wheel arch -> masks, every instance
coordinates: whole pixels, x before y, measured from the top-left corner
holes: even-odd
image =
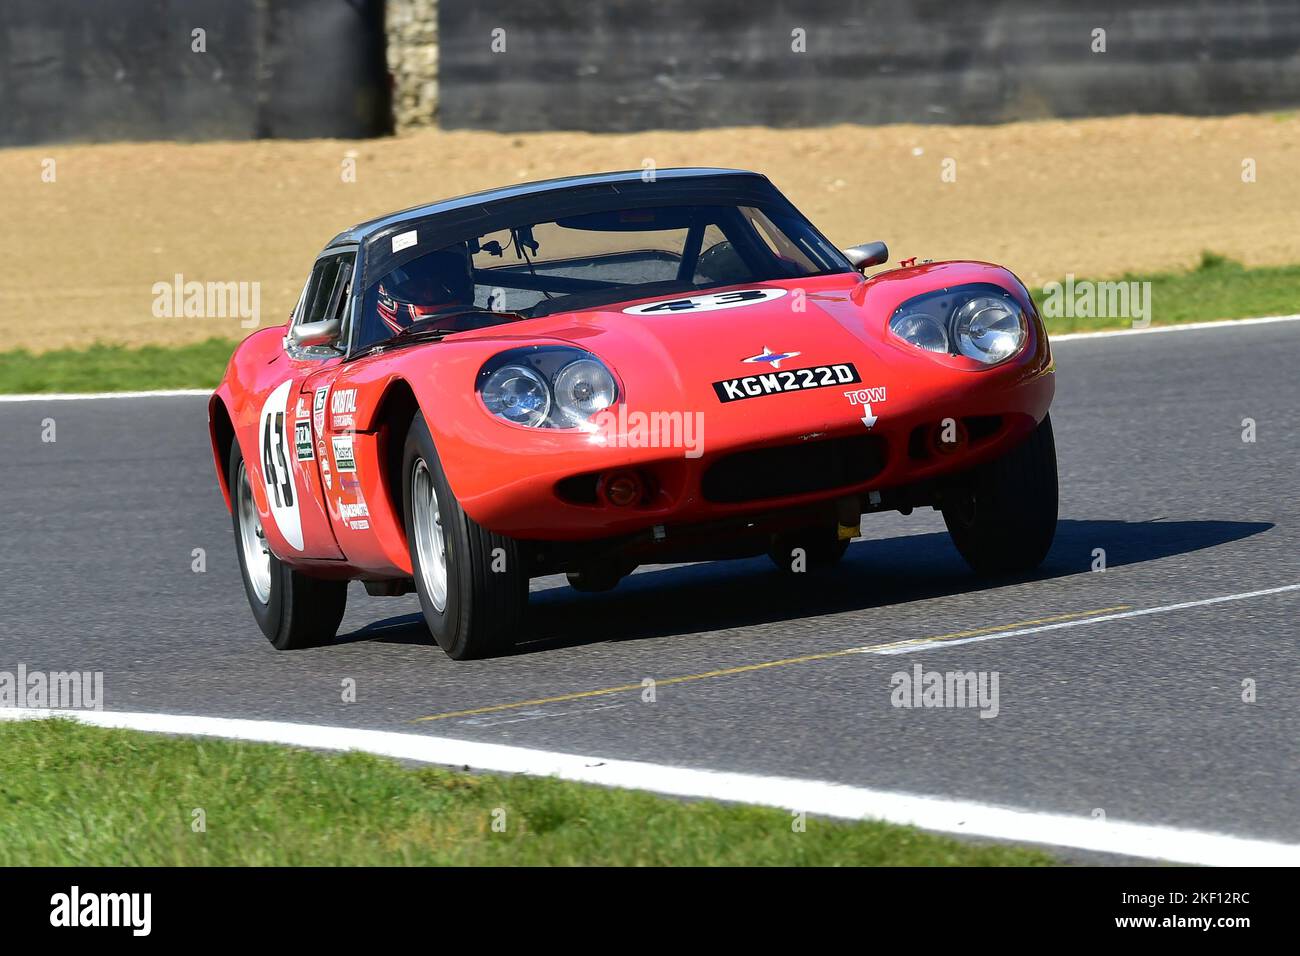
[[[219,391],[210,397],[208,409],[209,430],[216,471],[219,485],[228,511],[232,508],[229,468],[230,455],[235,439],[234,425],[225,399]]]
[[[391,504],[398,527],[404,531],[404,514],[402,466],[405,443],[415,414],[422,409],[413,387],[404,378],[394,377],[387,385],[375,408],[372,421],[379,435],[378,451],[384,482],[384,490]]]

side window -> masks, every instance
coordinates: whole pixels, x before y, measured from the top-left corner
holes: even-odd
[[[332,318],[342,318],[347,326],[345,313],[355,256],[353,251],[318,259],[314,266],[294,311],[293,324],[297,325],[317,322]],[[329,346],[310,346],[305,349],[306,354],[315,354],[320,349],[320,357],[336,355],[336,350]],[[348,331],[346,327],[341,327],[338,341],[346,342]]]
[[[338,316],[339,307],[344,300],[352,269],[352,254],[321,260],[313,271],[311,287],[308,291],[307,302],[303,322],[315,322]]]

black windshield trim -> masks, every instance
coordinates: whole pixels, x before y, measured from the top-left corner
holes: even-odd
[[[364,240],[362,268],[357,291],[364,295],[387,273],[434,250],[526,222],[550,222],[562,218],[615,208],[640,208],[677,205],[751,206],[766,211],[775,211],[807,220],[794,206],[761,175],[728,175],[713,177],[608,183],[510,197],[398,222],[374,232]],[[394,236],[415,232],[418,242],[394,252],[391,248]],[[851,272],[852,266],[845,258],[842,270]]]

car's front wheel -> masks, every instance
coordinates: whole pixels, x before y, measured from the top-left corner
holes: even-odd
[[[1044,560],[1052,543],[1057,521],[1058,489],[1055,447],[1050,417],[1045,417],[1025,442],[999,458],[973,469],[947,496],[942,511],[953,542],[967,563],[979,574],[997,574],[1030,571]]]
[[[489,656],[507,650],[517,640],[527,600],[529,578],[520,542],[484,529],[463,510],[451,490],[422,412],[417,413],[409,430],[403,456],[403,500],[406,531],[416,587],[426,622],[435,640],[450,657],[458,660]]]
[[[268,547],[253,496],[250,477],[237,441],[232,446],[228,475],[232,476],[231,490],[232,518],[240,568],[249,604],[261,630],[276,649],[289,650],[319,646],[332,640],[336,634],[346,607],[347,582],[314,578],[293,569],[279,560]]]

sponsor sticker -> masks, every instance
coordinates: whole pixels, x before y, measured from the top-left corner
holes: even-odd
[[[310,419],[305,417],[295,420],[295,450],[298,461],[309,461],[314,459],[311,425]]]
[[[332,473],[328,457],[324,440],[322,439],[317,442],[317,448],[319,464],[326,489],[332,489]]]
[[[788,369],[729,379],[712,383],[719,400],[723,403],[768,395],[861,383],[860,375],[852,363],[831,364],[795,369]]]
[[[351,503],[340,501],[339,506],[340,517],[345,521],[351,521],[361,517],[369,517],[368,506],[366,502],[362,501]]]
[[[758,289],[738,290],[683,297],[628,307],[623,310],[624,314],[647,315],[705,312],[741,307],[781,298],[787,294],[787,290],[780,288],[760,288]]]
[[[354,425],[354,415],[356,411],[356,388],[334,390],[330,400],[330,407],[332,415],[332,429],[337,430],[353,429]]]
[[[316,432],[323,432],[325,423],[325,409],[329,388],[327,386],[316,389],[313,408],[313,419]]]
[[[363,530],[369,528],[369,515],[368,506],[364,500],[351,503],[343,502],[341,499],[338,503],[339,517],[346,526],[354,530]]]
[[[356,471],[354,455],[353,440],[352,435],[334,436],[332,440],[335,469],[341,473]]]

